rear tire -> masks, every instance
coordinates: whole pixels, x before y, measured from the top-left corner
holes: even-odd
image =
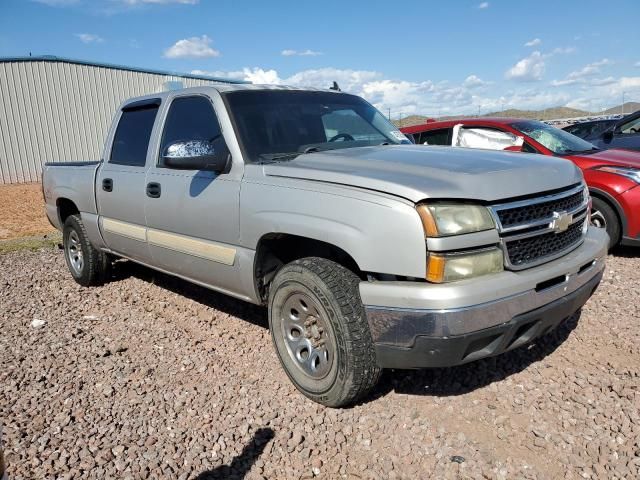
[[[288,263],[276,275],[270,287],[269,302],[269,325],[276,352],[285,371],[298,390],[313,401],[329,407],[342,407],[353,403],[364,396],[376,385],[381,373],[376,361],[375,351],[359,292],[359,278],[346,268],[330,260],[314,257],[308,257]]]
[[[75,281],[83,286],[93,286],[100,285],[107,281],[110,275],[111,269],[111,261],[106,254],[98,250],[89,242],[85,227],[82,222],[80,215],[71,215],[64,221],[63,238],[63,246],[66,262],[70,272]]]
[[[591,223],[595,226],[606,230],[610,238],[609,245],[609,249],[613,248],[619,243],[621,235],[621,225],[618,216],[613,208],[610,204],[600,198],[592,197]]]

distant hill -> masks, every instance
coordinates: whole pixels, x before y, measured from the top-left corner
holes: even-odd
[[[430,117],[418,115],[413,115],[398,119],[393,121],[394,124],[399,127],[405,127],[422,124],[426,123]]]
[[[509,109],[504,111],[494,112],[482,116],[489,116],[512,117],[532,119],[543,120],[547,120],[561,118],[568,118],[585,116],[590,115],[590,112],[566,107],[555,107],[542,110],[527,110]]]
[[[546,120],[581,117],[593,115],[603,115],[620,114],[622,111],[622,105],[618,105],[602,112],[590,112],[578,109],[560,106],[541,110],[528,110],[510,109],[483,114],[481,117],[507,117]],[[453,120],[457,118],[462,118],[477,117],[473,115],[445,116],[441,117],[420,115],[413,115],[398,119],[392,121],[397,127],[404,127],[426,123],[429,118],[440,120]],[[625,102],[624,107],[625,114],[629,114],[640,110],[640,102]]]
[[[578,117],[591,115],[591,113],[586,111],[565,107],[559,106],[542,110],[528,110],[510,109],[483,114],[481,117],[504,117],[521,118],[543,120]],[[436,118],[422,115],[413,115],[392,121],[399,127],[403,127],[425,123],[430,118]],[[438,117],[437,120],[452,120],[458,118],[464,118],[475,117],[475,115],[459,115],[457,116],[448,116]],[[637,105],[636,109],[640,108],[640,104],[629,102],[625,104],[625,111],[629,113],[633,110],[631,105]],[[617,107],[619,113],[621,107]]]
[[[624,102],[624,113],[627,114],[635,112],[640,110],[640,103],[636,102]],[[623,112],[623,108],[622,105],[619,105],[606,110],[602,113],[607,114],[619,114]]]

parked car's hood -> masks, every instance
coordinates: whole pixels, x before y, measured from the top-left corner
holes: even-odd
[[[566,157],[575,160],[579,160],[589,162],[590,164],[611,165],[625,166],[637,168],[640,168],[640,152],[632,150],[620,149],[607,149],[592,154],[584,155],[573,155]]]
[[[401,145],[342,149],[301,155],[293,160],[263,166],[265,175],[285,177],[353,186],[393,194],[416,202],[428,198],[481,200],[491,202],[560,188],[582,181],[582,175],[572,162],[561,159],[539,155],[458,148]]]

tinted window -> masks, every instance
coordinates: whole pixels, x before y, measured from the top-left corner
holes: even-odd
[[[168,146],[178,141],[205,140],[211,142],[222,141],[221,131],[216,114],[210,101],[206,97],[198,96],[191,97],[182,97],[174,99],[169,109],[165,123],[160,152],[161,156]],[[162,157],[159,162],[162,164]]]
[[[153,105],[130,110],[123,111],[115,134],[111,151],[110,163],[114,164],[135,166],[142,167],[145,165],[147,152],[152,129],[158,109],[158,105]]]
[[[577,124],[578,125],[573,125],[569,127],[564,128],[564,130],[568,132],[581,138],[585,138],[590,132],[588,128],[587,127],[583,125]]]
[[[640,133],[640,117],[638,117],[624,124],[620,127],[621,132],[624,134],[636,133]]]
[[[325,133],[325,138],[319,139],[324,142],[329,141],[342,134],[342,140],[352,138],[355,140],[363,140],[377,142],[384,142],[388,139],[377,130],[354,110],[348,109],[341,109],[339,110],[334,110],[326,114],[321,117]],[[344,132],[354,132],[353,134]]]
[[[306,151],[327,150],[361,147],[388,143],[393,144],[410,143],[403,134],[369,103],[359,97],[343,93],[316,91],[277,90],[235,91],[223,94],[225,98],[247,161],[251,162],[278,161],[294,158]]]
[[[429,145],[450,145],[451,143],[450,137],[451,129],[440,129],[427,131],[420,134],[420,139],[418,143],[423,144],[426,142]]]

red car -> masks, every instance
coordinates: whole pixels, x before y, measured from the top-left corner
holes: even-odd
[[[560,157],[572,161],[582,170],[593,200],[592,221],[596,226],[605,227],[610,236],[610,248],[618,244],[640,246],[640,152],[621,149],[599,149],[592,144],[569,133],[541,122],[532,120],[508,118],[473,118],[428,123],[400,129],[407,135],[412,135],[416,144],[459,146],[512,150]]]

